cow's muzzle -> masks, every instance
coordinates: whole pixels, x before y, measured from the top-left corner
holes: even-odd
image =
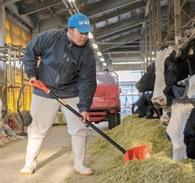
[[[163,108],[163,106],[166,107],[167,105],[167,100],[165,95],[158,97],[153,97],[151,100],[153,104],[157,107],[159,107]]]

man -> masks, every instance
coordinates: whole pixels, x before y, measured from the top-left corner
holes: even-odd
[[[96,89],[96,66],[94,54],[88,40],[88,33],[92,31],[89,20],[84,14],[79,13],[70,17],[66,28],[59,30],[52,30],[41,33],[41,34],[33,39],[28,45],[25,52],[24,59],[25,72],[26,72],[29,78],[29,83],[38,80],[42,81],[48,88],[58,96],[66,101],[71,106],[78,111],[79,111],[83,118],[78,120],[78,117],[59,103],[58,101],[37,88],[34,88],[31,104],[30,113],[32,117],[32,124],[27,128],[28,138],[27,151],[25,161],[25,166],[21,169],[21,174],[31,174],[35,171],[36,165],[36,159],[41,147],[43,141],[50,128],[59,109],[59,107],[64,114],[67,122],[68,132],[71,136],[72,148],[74,159],[74,172],[83,175],[91,175],[93,174],[92,170],[84,165],[87,136],[91,134],[91,131],[85,126],[85,120],[89,119],[88,112],[91,106],[94,93]]]

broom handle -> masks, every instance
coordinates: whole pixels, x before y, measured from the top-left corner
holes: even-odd
[[[112,144],[117,148],[124,154],[126,153],[126,150],[124,149],[118,144],[109,137],[94,125],[90,122],[87,120],[86,119],[86,124],[88,125],[101,135]],[[49,89],[48,94],[49,94],[57,100],[63,105],[67,108],[77,116],[82,118],[83,116],[75,110],[70,106],[67,104],[61,99],[50,90]]]

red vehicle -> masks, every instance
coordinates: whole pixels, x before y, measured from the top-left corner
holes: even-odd
[[[121,110],[120,101],[119,94],[120,94],[118,82],[118,77],[117,73],[113,72],[97,72],[96,76],[97,82],[97,87],[96,91],[94,95],[93,102],[91,107],[91,111],[89,113],[91,123],[92,122],[98,123],[102,121],[108,121],[108,125],[109,129],[111,129],[120,124],[120,108]]]

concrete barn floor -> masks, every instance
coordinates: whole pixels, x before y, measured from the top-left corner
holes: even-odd
[[[73,160],[70,141],[70,136],[67,132],[67,125],[54,125],[50,130],[44,141],[40,152],[38,158],[38,165],[35,173],[31,175],[21,175],[19,170],[23,167],[26,150],[27,139],[26,137],[13,141],[2,146],[0,146],[0,183],[66,183],[65,179],[68,178],[76,178],[76,183],[86,182],[88,183],[92,182],[95,183],[97,179],[96,175],[90,176],[82,176],[72,173],[72,168]],[[100,135],[92,129],[92,135],[88,139],[88,144],[93,143]],[[108,122],[105,122],[95,125],[102,130],[107,130],[108,126]],[[86,156],[86,163],[90,161],[90,156]]]

